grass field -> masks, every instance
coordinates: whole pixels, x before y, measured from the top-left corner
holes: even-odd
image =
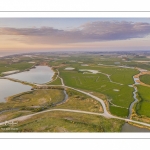
[[[141,83],[142,82],[146,84],[149,84],[150,86],[150,75],[147,74],[140,76]]]
[[[133,95],[133,88],[128,86],[128,84],[132,84],[133,82],[132,75],[136,74],[139,71],[131,69],[127,69],[121,68],[123,69],[118,70],[118,68],[113,69],[115,68],[105,67],[107,68],[101,67],[90,67],[92,66],[84,67],[79,67],[79,65],[71,65],[76,68],[74,71],[65,71],[64,68],[59,69],[60,71],[60,76],[64,79],[64,83],[69,86],[84,90],[99,92],[107,96],[107,99],[111,100],[112,103],[118,106],[129,108],[130,105],[133,100],[134,102]],[[102,72],[112,74],[115,72],[113,76],[113,81],[123,83],[123,85],[121,85],[114,83],[110,82],[107,76],[103,74],[82,74],[84,73],[77,70],[80,69],[84,69],[82,68],[87,69],[98,70],[98,69]],[[112,114],[124,117],[124,116],[128,116],[128,112],[127,109],[121,108],[120,108],[116,110],[118,111],[111,111],[114,109],[110,109],[110,110]],[[124,76],[124,77],[122,80],[122,76]],[[123,71],[121,74],[121,70]]]
[[[128,109],[124,108],[117,107],[109,105],[111,106],[109,108],[111,113],[117,116],[123,117],[127,117],[128,111]]]
[[[13,127],[17,129],[15,132],[60,132],[120,132],[121,130],[121,128],[124,123],[125,122],[120,120],[114,119],[107,119],[101,116],[90,115],[77,113],[67,112],[63,112],[63,114],[60,110],[60,112],[49,112],[37,115],[27,120],[21,122],[20,121],[18,125],[14,126]],[[9,126],[1,126],[0,131],[1,132],[13,132],[13,130],[2,130],[10,127]]]
[[[96,65],[98,66],[95,65],[87,66],[88,67],[84,66],[85,67],[81,66],[71,65],[76,68],[76,70],[82,69],[97,70],[100,72],[108,74],[113,82],[117,82],[122,84],[126,84],[127,85],[132,84],[134,83],[133,79],[133,75],[138,74],[139,72],[139,71],[135,69],[125,68],[110,66],[111,67],[107,66],[103,66],[99,65],[100,66]]]
[[[150,117],[150,88],[148,87],[143,86],[139,85],[137,86],[138,90],[138,93],[140,101],[137,103],[136,107],[136,111],[138,115],[144,115],[148,117]]]

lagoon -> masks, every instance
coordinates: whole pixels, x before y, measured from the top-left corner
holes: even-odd
[[[49,82],[52,78],[54,74],[54,72],[50,67],[46,66],[36,66],[36,67],[29,70],[30,71],[25,71],[23,72],[10,75],[4,77],[7,77],[20,80],[32,83],[43,84]]]

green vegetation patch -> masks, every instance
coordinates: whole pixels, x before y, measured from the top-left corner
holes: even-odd
[[[150,86],[150,75],[148,74],[144,74],[146,75],[141,75],[140,78],[141,82],[146,83],[144,84],[149,84]]]
[[[60,69],[60,75],[64,80],[65,85],[79,89],[83,90],[87,90],[90,92],[98,92],[103,94],[106,95],[108,100],[111,100],[112,103],[118,106],[129,108],[130,104],[134,101],[133,94],[134,89],[125,84],[123,85],[117,84],[110,82],[107,76],[102,74],[83,74],[83,72],[77,71],[66,71],[62,69]],[[121,112],[122,111],[121,109],[118,110],[118,116],[120,116],[119,114],[123,112]],[[128,111],[124,111],[127,113],[123,116],[128,116]],[[121,111],[119,112],[119,110]]]
[[[34,65],[27,62],[22,62],[20,63],[14,63],[7,66],[13,68],[15,68],[13,69],[24,71],[22,70],[28,69]]]
[[[136,111],[138,115],[144,115],[148,117],[150,117],[150,88],[149,87],[141,86],[143,85],[139,85],[137,86],[138,90],[139,101],[136,106]]]
[[[71,67],[75,67],[77,69],[75,70],[83,69],[96,70],[103,73],[110,75],[110,77],[113,82],[117,82],[119,83],[129,85],[127,84],[132,84],[134,83],[133,78],[134,75],[139,73],[139,71],[135,69],[126,68],[114,66],[109,66],[97,65],[85,66],[81,66],[78,64],[79,65],[75,64],[73,65],[71,65]]]
[[[112,106],[108,107],[110,108],[110,112],[114,115],[122,117],[127,117],[128,111],[128,109],[119,107]]]
[[[60,78],[57,78],[57,79],[49,83],[46,84],[50,85],[61,85],[62,84]]]

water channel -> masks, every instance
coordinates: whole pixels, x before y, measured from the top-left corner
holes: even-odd
[[[122,127],[121,133],[122,132],[150,132],[150,130],[147,129],[134,126],[127,123],[125,123]],[[134,89],[133,96],[134,100],[131,104],[129,108],[129,113],[128,117],[129,119],[132,113],[132,111],[134,104],[138,102],[138,100],[136,94],[138,91],[137,92],[137,87],[135,86],[134,85],[140,84],[136,81],[140,79],[135,78],[134,76],[133,78],[134,82],[135,82],[133,86],[132,84],[132,86]]]

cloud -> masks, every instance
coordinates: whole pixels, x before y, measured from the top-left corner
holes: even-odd
[[[96,21],[98,22],[93,22],[87,23],[76,28],[68,30],[61,30],[50,27],[46,27],[36,28],[37,27],[31,28],[0,28],[0,35],[11,35],[19,37],[20,35],[20,41],[31,44],[37,44],[35,43],[46,44],[53,44],[70,43],[95,42],[104,41],[121,40],[125,40],[133,38],[142,38],[150,34],[150,24],[148,23],[137,22],[139,23],[128,22],[122,21],[123,22],[111,21]]]
[[[89,36],[91,39],[100,40],[120,40],[124,39],[124,40],[132,38],[140,38],[144,37],[149,34],[150,34],[150,24],[146,23],[141,23],[123,22],[110,22],[106,21],[108,22],[98,22],[88,23],[82,26],[82,32],[86,34],[84,35],[91,35]]]

